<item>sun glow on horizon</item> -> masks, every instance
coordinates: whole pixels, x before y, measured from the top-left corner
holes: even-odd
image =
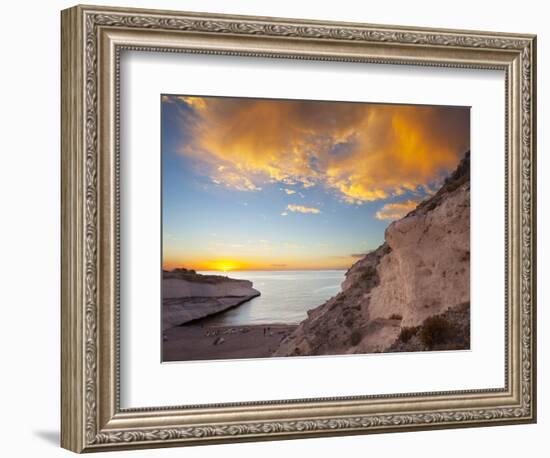
[[[233,261],[227,260],[222,260],[220,261],[216,261],[211,264],[212,269],[210,270],[219,270],[225,272],[234,270],[238,269],[239,265],[239,264]]]
[[[232,259],[206,260],[195,261],[191,260],[171,260],[163,262],[163,270],[172,270],[178,268],[182,268],[191,269],[197,271],[215,271],[220,272],[243,271],[285,271],[308,270],[348,270],[358,259],[360,255],[354,255],[350,256],[342,256],[337,259],[322,260],[310,261],[278,263],[244,261],[237,261]]]

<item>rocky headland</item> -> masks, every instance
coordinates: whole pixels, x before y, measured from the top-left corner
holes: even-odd
[[[438,192],[423,201],[410,213],[389,225],[385,232],[385,242],[353,265],[348,271],[340,293],[315,309],[308,311],[308,317],[283,341],[273,356],[320,355],[469,348],[470,254],[470,160],[468,152],[456,169],[446,180]]]
[[[252,281],[232,279],[225,276],[199,274],[192,270],[179,268],[171,271],[163,271],[162,285],[163,297],[162,323],[163,331],[173,327],[178,326],[222,312],[242,304],[260,295],[259,291],[253,288]]]

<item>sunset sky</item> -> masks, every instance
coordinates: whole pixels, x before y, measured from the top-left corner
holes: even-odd
[[[470,108],[354,103],[163,95],[161,99],[162,123],[163,268],[185,267],[200,270],[236,270],[344,269],[350,267],[357,259],[383,242],[384,230],[388,224],[404,215],[437,189],[470,147]]]

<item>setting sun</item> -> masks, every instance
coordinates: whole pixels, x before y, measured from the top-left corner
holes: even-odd
[[[215,270],[227,272],[228,271],[234,270],[239,268],[239,264],[236,262],[228,260],[218,260],[220,261],[215,261],[211,262],[209,266],[209,270]]]

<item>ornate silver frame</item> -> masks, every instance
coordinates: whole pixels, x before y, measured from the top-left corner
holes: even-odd
[[[78,6],[62,11],[62,406],[61,446],[76,452],[291,438],[535,422],[536,416],[536,289],[535,114],[536,36],[526,35],[357,24],[100,7]],[[119,396],[118,310],[118,97],[120,52],[125,49],[161,52],[182,52],[339,61],[505,70],[506,77],[506,248],[506,385],[503,389],[349,397],[146,409],[120,409]]]

